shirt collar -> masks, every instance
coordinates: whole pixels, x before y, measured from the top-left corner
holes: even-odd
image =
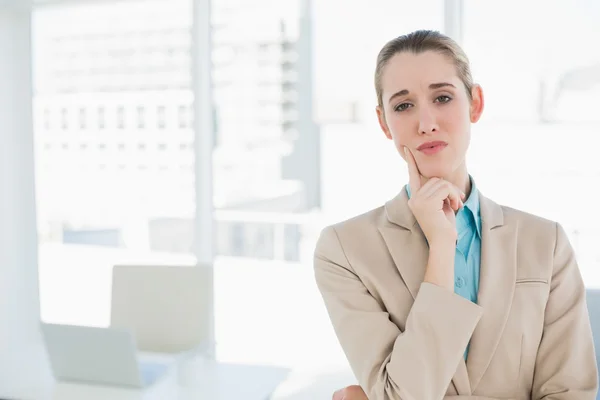
[[[464,208],[470,212],[473,218],[478,236],[481,238],[481,227],[480,208],[480,204],[479,193],[474,179],[469,175],[470,180],[471,184],[471,191],[468,199],[464,203]],[[407,183],[406,188],[408,199],[411,196],[410,185]]]
[[[480,204],[479,193],[476,185],[474,180],[470,175],[471,187],[471,191],[468,199],[464,203],[465,209],[471,213],[472,217],[472,221],[474,221],[478,236],[481,238],[481,225],[480,208]]]

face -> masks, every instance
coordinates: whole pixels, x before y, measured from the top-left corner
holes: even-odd
[[[470,142],[470,125],[479,119],[483,110],[483,94],[480,87],[476,85],[472,90],[473,100],[471,101],[452,61],[440,53],[430,51],[418,54],[407,52],[397,54],[390,59],[384,69],[381,81],[382,89],[382,107],[377,107],[379,123],[387,138],[393,141],[401,156],[405,158],[403,147],[407,146],[412,152],[422,175],[426,178],[439,177],[451,180],[458,174],[466,174],[465,156]]]

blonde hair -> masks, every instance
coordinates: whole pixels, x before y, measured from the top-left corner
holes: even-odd
[[[470,69],[469,61],[465,53],[459,45],[451,38],[436,31],[426,30],[419,30],[408,34],[400,36],[391,40],[385,44],[378,54],[375,73],[375,87],[379,106],[383,107],[382,93],[383,91],[381,80],[385,67],[393,56],[399,53],[408,52],[419,54],[428,51],[434,51],[446,56],[453,62],[457,70],[457,74],[463,83],[470,99],[472,100],[472,93],[473,81]]]

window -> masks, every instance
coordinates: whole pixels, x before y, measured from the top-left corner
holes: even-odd
[[[82,130],[86,129],[86,109],[84,108],[80,108],[78,117],[79,129]]]
[[[137,109],[137,125],[138,129],[144,129],[145,127],[145,108],[142,106],[138,106]]]
[[[484,176],[489,188],[483,190],[496,201],[561,223],[570,237],[586,284],[596,286],[599,255],[597,226],[590,222],[599,220],[585,215],[581,210],[593,208],[593,199],[597,197],[596,189],[584,182],[600,177],[600,164],[594,161],[594,146],[581,146],[581,143],[596,143],[600,113],[595,112],[596,100],[600,94],[600,53],[589,49],[596,48],[600,35],[597,22],[600,17],[600,9],[596,0],[543,2],[543,17],[532,33],[530,20],[540,12],[541,3],[506,0],[501,6],[489,3],[485,5],[475,0],[465,0],[464,47],[473,66],[474,79],[482,85],[485,94],[486,106],[481,121],[473,125],[474,139],[467,156],[472,157],[471,166]],[[577,204],[571,199],[555,195],[556,187],[578,186]],[[542,142],[544,150],[532,155],[530,149],[538,147]],[[510,18],[510,29],[505,29],[502,22]],[[518,87],[518,97],[513,89]],[[526,176],[520,173],[526,169]]]
[[[296,262],[300,261],[301,254],[300,253],[301,248],[300,244],[302,239],[301,227],[297,224],[284,224],[284,258],[289,261]]]
[[[117,109],[117,128],[120,129],[124,129],[125,127],[125,109],[123,106],[119,106]]]
[[[61,127],[63,130],[67,130],[68,128],[68,110],[65,108],[64,107],[61,111]]]
[[[180,105],[178,108],[178,122],[179,128],[184,129],[188,127],[188,125],[189,119],[187,115],[188,113],[188,107],[184,106],[185,105]]]
[[[44,108],[44,119],[43,123],[44,127],[45,130],[49,130],[51,127],[51,120],[50,122],[51,115],[50,110],[46,108],[45,110]]]
[[[165,106],[158,106],[157,109],[157,127],[160,129],[165,129],[166,125],[166,110]]]
[[[169,29],[180,29],[183,36],[190,36],[191,1],[134,1],[57,2],[34,8],[32,20],[32,71],[36,89],[34,94],[36,133],[35,138],[38,202],[38,226],[42,232],[52,227],[51,235],[40,235],[40,286],[47,295],[42,299],[42,318],[48,322],[69,321],[83,325],[102,325],[104,288],[88,278],[91,270],[72,268],[83,263],[94,269],[116,264],[123,259],[146,259],[146,255],[171,263],[172,256],[166,252],[154,253],[152,240],[145,226],[158,216],[175,216],[192,209],[194,183],[192,174],[180,173],[177,166],[191,157],[167,157],[166,151],[153,158],[161,142],[178,155],[177,146],[189,136],[157,140],[144,130],[157,131],[157,125],[178,128],[177,107],[191,101],[181,95],[182,89],[191,92],[189,87],[175,87],[180,81],[189,84],[189,64],[180,64],[180,52],[189,52],[191,43],[173,39],[174,54],[169,59],[166,38]],[[158,242],[183,241],[161,227]],[[73,235],[86,245],[84,250],[64,240]],[[67,301],[74,296],[81,299],[81,304]],[[178,190],[181,181],[186,191]],[[135,223],[127,217],[135,214]],[[48,247],[61,249],[48,252]],[[117,247],[117,252],[106,247]]]
[[[105,119],[106,115],[105,114],[105,110],[103,107],[99,107],[97,111],[98,121],[98,128],[101,129],[105,129],[106,125],[106,121]]]
[[[230,251],[230,255],[239,257],[244,255],[245,251],[245,246],[244,227],[242,223],[231,223],[230,239],[230,245],[228,250]]]

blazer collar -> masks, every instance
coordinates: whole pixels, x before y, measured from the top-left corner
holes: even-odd
[[[418,223],[408,205],[409,198],[407,192],[407,185],[405,185],[399,193],[399,194],[385,204],[385,210],[388,221],[404,228],[412,231],[416,225]]]

